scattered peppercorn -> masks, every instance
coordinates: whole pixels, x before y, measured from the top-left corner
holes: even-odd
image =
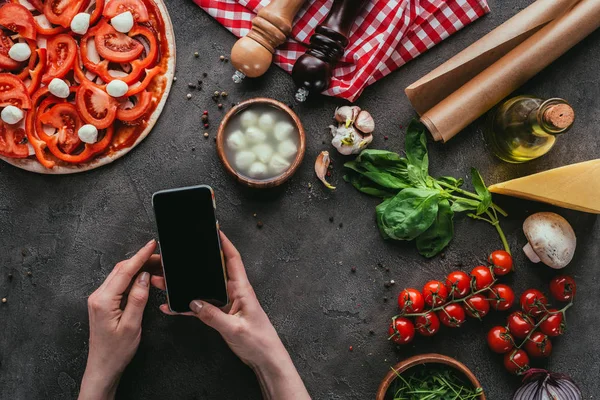
[[[226,98],[228,95],[229,94],[225,91],[222,91],[221,93],[221,97]]]
[[[9,273],[8,275],[8,279],[9,281],[13,279],[13,277],[12,273]]]
[[[191,82],[189,82],[188,85],[189,88],[194,89],[198,86],[197,85]]]
[[[322,141],[322,144],[326,144],[326,141]]]
[[[195,147],[192,147],[191,150],[193,153],[195,151]]]
[[[388,300],[387,296],[386,298],[385,296],[383,299],[384,302],[387,302]]]
[[[2,301],[1,299],[2,303],[7,303],[7,298],[3,297],[5,298],[2,298]]]
[[[194,57],[197,58],[199,57],[199,52],[194,52]]]
[[[208,121],[208,115],[204,114],[201,116],[201,120],[204,122]]]
[[[174,83],[176,80],[177,82],[177,78],[175,75],[173,78]]]
[[[343,223],[340,223],[339,226],[339,228],[342,228],[343,227]]]
[[[32,276],[32,272],[31,271],[27,271],[27,276],[31,277]]]
[[[352,267],[351,270],[352,273],[355,273],[356,271],[356,267]]]
[[[386,136],[388,135],[384,136],[384,140],[388,140],[388,136]]]
[[[204,132],[204,137],[207,138],[209,137],[209,133],[208,132]]]
[[[383,264],[380,262],[379,263],[378,261],[377,266],[381,268],[383,267]]]
[[[349,346],[349,351],[353,351],[353,346]]]
[[[225,60],[225,56],[222,55],[219,57],[221,61],[224,61]]]
[[[256,217],[257,215],[257,213],[253,213],[253,217]]]
[[[394,280],[390,280],[390,285],[394,285],[395,283],[395,281]]]
[[[208,115],[208,111],[206,110],[204,110],[203,113],[203,115]]]
[[[259,221],[257,222],[257,226],[260,230],[263,226],[263,222],[262,221]]]
[[[334,217],[332,215],[330,218],[329,216],[329,221],[332,222],[334,221]]]
[[[230,60],[227,58],[225,58],[224,61],[226,63]]]
[[[220,109],[223,108],[223,104],[221,103],[220,103],[216,106]]]
[[[199,84],[197,85],[202,85],[203,83],[203,81],[199,79],[198,79],[197,83]]]
[[[191,99],[192,97],[191,93],[188,93],[186,97],[188,98],[186,99]]]
[[[386,272],[390,272],[390,268],[388,267],[385,268]]]
[[[329,177],[331,176],[331,172],[329,171],[327,171],[326,176]]]
[[[209,128],[209,124],[207,123],[205,123],[204,126],[207,130]]]
[[[385,282],[384,285],[385,288],[388,288],[392,285],[388,282]]]
[[[440,253],[440,258],[444,259],[446,257],[445,253]]]
[[[203,73],[203,77],[207,77],[208,74],[205,72]]]
[[[374,330],[370,329],[372,330],[369,330],[369,334],[372,335],[376,334],[375,333]]]

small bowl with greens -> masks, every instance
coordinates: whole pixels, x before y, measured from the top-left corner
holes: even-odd
[[[376,400],[485,400],[485,395],[477,378],[465,365],[454,359],[440,354],[424,354],[409,358],[395,365],[382,381],[378,390]]]

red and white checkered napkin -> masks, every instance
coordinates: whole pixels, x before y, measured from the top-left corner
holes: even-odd
[[[340,97],[353,101],[361,94],[365,87],[375,82],[475,20],[490,11],[486,0],[371,0],[354,23],[350,36],[349,45],[341,61],[334,70],[330,88],[323,94]],[[334,0],[308,0],[295,19],[291,38],[276,51],[274,62],[286,71],[291,72],[296,59],[305,52],[310,38],[316,28],[325,18]],[[251,28],[251,21],[259,9],[267,5],[271,0],[193,0],[205,11],[238,37],[245,36]]]

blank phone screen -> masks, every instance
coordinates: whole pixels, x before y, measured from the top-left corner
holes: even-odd
[[[214,206],[212,189],[205,186],[162,191],[154,194],[153,203],[157,224],[161,254],[170,308],[176,312],[190,311],[189,304],[193,299],[201,299],[219,306],[227,304],[227,292]]]

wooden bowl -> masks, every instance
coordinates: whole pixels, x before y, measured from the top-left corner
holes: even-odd
[[[381,383],[377,391],[376,400],[384,400],[386,394],[393,381],[397,378],[396,372],[400,374],[415,366],[423,364],[443,364],[453,367],[462,373],[475,388],[481,387],[480,383],[473,373],[462,363],[450,357],[439,354],[432,353],[414,356],[400,362],[393,367],[394,370],[390,370]],[[485,394],[483,393],[479,396],[479,400],[485,400]]]
[[[270,188],[280,185],[289,179],[295,172],[303,160],[306,148],[306,135],[300,120],[296,114],[291,109],[281,102],[267,98],[254,98],[242,102],[231,109],[224,117],[219,126],[216,139],[217,151],[220,159],[228,172],[240,182],[252,188]],[[293,121],[299,133],[299,145],[297,154],[294,160],[286,171],[280,175],[269,179],[260,180],[247,177],[236,171],[227,158],[225,152],[225,129],[231,118],[248,107],[258,104],[265,105],[269,105],[283,111],[289,115]]]

